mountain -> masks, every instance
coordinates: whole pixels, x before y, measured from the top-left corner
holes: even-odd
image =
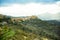
[[[45,21],[51,24],[55,24],[54,25],[60,26],[60,21],[58,20],[47,20]]]
[[[10,17],[6,16],[1,18],[0,17],[1,22],[0,20],[0,30],[2,34],[0,34],[0,39],[3,40],[60,40],[59,31],[59,26],[55,26],[54,24],[51,24],[38,18],[37,16],[33,16],[21,17],[16,18],[18,17]],[[4,16],[3,14],[2,16]]]
[[[43,14],[37,15],[38,17],[39,18],[43,20],[60,20],[60,13],[53,14],[51,13],[45,13]]]

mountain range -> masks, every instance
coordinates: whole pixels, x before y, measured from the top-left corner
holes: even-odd
[[[0,34],[0,38],[1,40],[60,40],[60,26],[58,24],[60,23],[56,21],[56,22],[55,21],[52,21],[50,20],[50,21],[41,20],[40,18],[37,17],[37,16],[26,16],[26,17],[10,17],[10,16],[2,15],[0,16],[0,30],[2,34]],[[54,23],[58,23],[58,24],[54,24]],[[3,34],[3,35],[2,35]]]

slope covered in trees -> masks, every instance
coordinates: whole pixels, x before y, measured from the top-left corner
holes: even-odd
[[[32,17],[28,16],[30,17],[18,18],[14,18],[9,16],[5,16],[4,15],[0,16],[0,39],[3,40],[60,40],[59,37],[58,33],[57,32],[59,31],[58,26],[56,26],[45,21],[43,21],[35,16],[30,16]],[[12,19],[13,19],[13,20],[12,21]]]

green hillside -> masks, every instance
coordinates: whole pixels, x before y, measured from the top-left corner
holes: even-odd
[[[59,32],[59,30],[58,26],[56,26],[52,24],[48,23],[44,21],[43,21],[35,16],[28,17],[20,18],[14,18],[9,16],[5,16],[3,15],[1,16],[0,17],[0,40],[60,40],[59,36],[57,32],[58,30]],[[2,18],[2,16],[3,16],[3,17]]]

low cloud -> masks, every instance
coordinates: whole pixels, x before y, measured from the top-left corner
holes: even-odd
[[[35,15],[39,15],[43,14],[43,16],[45,12],[46,13],[55,14],[60,12],[60,2],[57,2],[53,4],[47,4],[35,3],[23,4],[13,4],[10,6],[0,7],[0,14],[10,15],[11,16],[28,16]],[[47,16],[49,16],[48,14]]]

